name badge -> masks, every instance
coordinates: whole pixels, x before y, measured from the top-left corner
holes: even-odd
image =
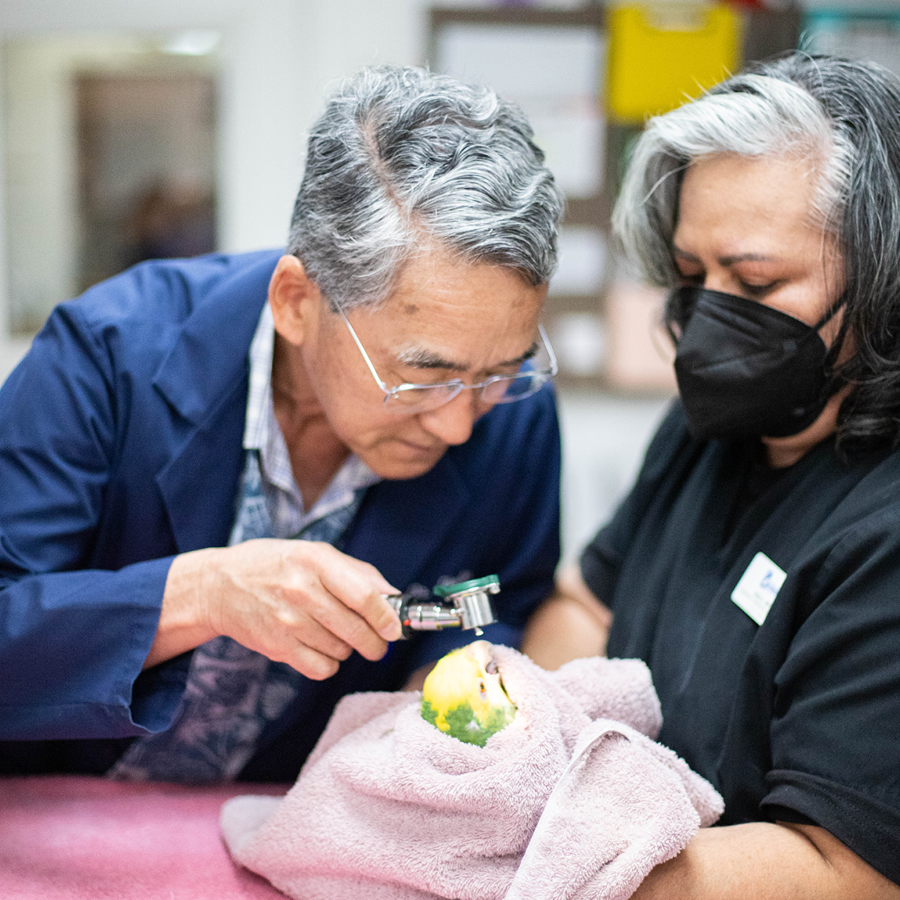
[[[732,601],[758,624],[762,625],[786,577],[786,573],[763,553],[759,552],[754,557],[731,594]]]

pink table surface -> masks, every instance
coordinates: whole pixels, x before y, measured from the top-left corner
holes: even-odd
[[[245,784],[197,788],[155,783],[135,784],[108,781],[98,778],[65,776],[32,778],[0,778],[0,899],[5,900],[138,900],[283,900],[283,895],[259,877],[233,864],[220,838],[218,823],[221,804],[237,794],[284,794],[289,786]]]

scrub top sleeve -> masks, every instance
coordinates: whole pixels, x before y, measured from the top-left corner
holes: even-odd
[[[623,543],[627,542],[627,536],[622,534],[615,517],[609,524],[600,530],[582,552],[580,559],[581,574],[584,581],[596,598],[608,606],[612,603],[619,571],[622,561],[622,553],[618,546],[617,538]]]
[[[689,439],[684,414],[679,402],[675,401],[648,445],[644,460],[634,485],[609,522],[602,527],[583,551],[580,560],[582,578],[595,596],[610,608],[614,607],[614,595],[622,562],[632,542],[634,536],[673,460]]]

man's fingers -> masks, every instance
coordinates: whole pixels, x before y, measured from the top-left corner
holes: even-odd
[[[400,639],[402,632],[402,626],[396,612],[380,592],[364,599],[362,608],[358,612],[385,641],[392,642]]]
[[[319,652],[298,641],[292,650],[283,661],[305,676],[313,680],[324,680],[336,674],[340,664],[338,660]]]
[[[402,629],[398,616],[383,595],[397,592],[373,566],[347,557],[334,551],[341,559],[332,559],[330,554],[325,555],[320,574],[322,584],[344,608],[357,614],[369,628],[386,641],[394,641],[400,638]],[[368,658],[380,658],[384,651],[377,656],[371,656],[355,643],[354,638],[365,639],[364,632],[360,632],[357,624],[348,619],[342,619],[343,630],[335,631]],[[330,623],[323,622],[328,628]]]
[[[351,558],[331,546],[313,542],[258,539],[221,551],[227,564],[215,567],[216,582],[204,586],[204,595],[220,599],[206,611],[213,632],[226,635],[272,658],[284,661],[311,678],[328,678],[354,650],[373,662],[383,657],[390,641],[400,637],[402,630],[396,614],[382,594],[396,591],[371,565]]]
[[[382,637],[373,628],[371,622],[336,598],[332,596],[327,603],[319,605],[313,614],[322,629],[348,645],[366,658],[374,661],[382,658],[387,650],[388,639]],[[379,595],[378,599],[386,603]]]
[[[324,614],[324,604],[318,613],[308,610],[296,610],[290,615],[281,616],[284,629],[284,636],[290,647],[299,642],[316,652],[339,662],[348,659],[355,646],[346,640],[327,624],[330,616]]]
[[[340,663],[348,658],[354,649],[367,659],[374,661],[382,658],[387,650],[388,643],[376,635],[361,617],[332,600],[328,608],[323,607],[316,613],[320,620],[306,615],[303,622],[286,623],[284,637],[278,649],[272,648],[268,655],[277,656],[310,678],[320,679],[329,677],[336,672]]]
[[[352,649],[357,651],[366,658],[374,661],[382,658],[387,650],[388,639],[381,636],[374,628],[372,622],[356,610],[365,607],[366,600],[359,600],[359,593],[365,592],[386,607],[389,617],[385,620],[388,628],[395,622],[400,624],[390,606],[365,577],[361,579],[357,573],[351,573],[349,578],[335,581],[345,593],[343,597],[330,590],[323,581],[304,585],[302,599],[298,596],[295,603],[281,612],[280,619],[286,631],[313,649],[337,659],[346,659]]]

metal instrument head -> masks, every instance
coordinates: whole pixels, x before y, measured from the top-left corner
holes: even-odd
[[[384,595],[397,613],[403,625],[403,637],[410,637],[413,631],[430,631],[453,627],[474,630],[480,637],[482,627],[497,621],[489,595],[499,593],[499,579],[495,574],[487,577],[446,585],[440,585],[434,588],[434,594],[445,601],[444,605],[429,605],[420,603],[418,599],[408,594]]]

